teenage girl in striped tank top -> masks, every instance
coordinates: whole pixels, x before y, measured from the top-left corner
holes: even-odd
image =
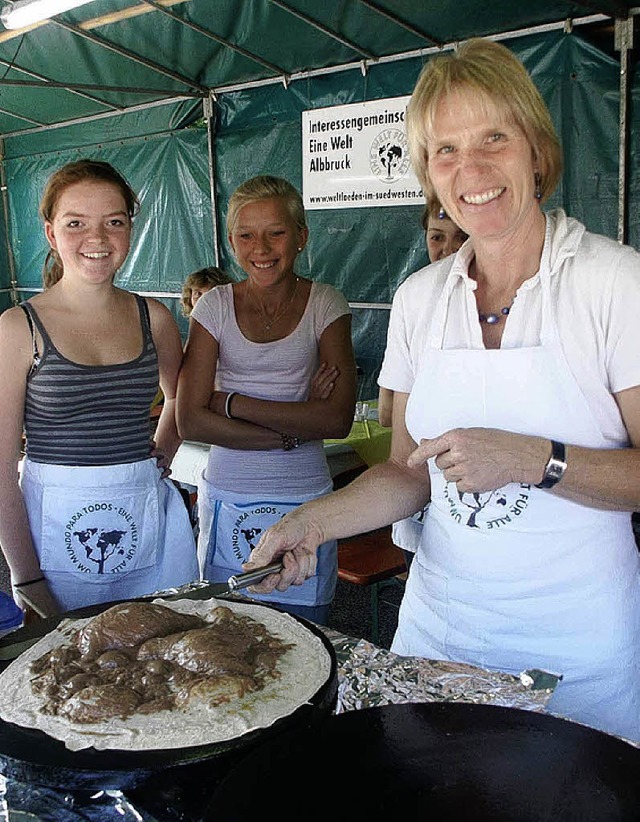
[[[50,251],[45,264],[44,291],[0,316],[0,492],[0,541],[10,569],[16,602],[43,615],[96,603],[133,597],[192,581],[197,575],[193,537],[186,510],[174,485],[162,477],[179,444],[174,415],[174,399],[182,352],[178,328],[168,309],[156,300],[144,299],[114,286],[114,277],[129,252],[133,216],[139,205],[135,194],[118,172],[106,163],[84,159],[61,168],[48,182],[40,207]],[[148,412],[159,385],[166,399],[156,432],[157,452],[152,453]],[[18,463],[23,429],[27,440],[27,453],[18,479]]]

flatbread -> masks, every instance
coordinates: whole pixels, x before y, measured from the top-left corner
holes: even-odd
[[[70,635],[91,620],[87,619],[64,623],[44,637],[15,660],[0,676],[0,719],[20,726],[38,729],[61,741],[71,750],[77,751],[90,747],[97,749],[136,750],[173,749],[224,742],[256,730],[266,728],[308,702],[327,681],[331,671],[331,658],[321,639],[290,615],[262,606],[213,599],[202,601],[184,599],[176,601],[155,600],[159,604],[206,619],[215,607],[228,607],[235,613],[247,616],[263,624],[270,633],[292,646],[278,661],[279,679],[267,683],[263,689],[228,703],[212,707],[202,702],[193,702],[184,708],[147,714],[134,714],[126,719],[112,718],[100,724],[75,724],[65,717],[42,714],[40,710],[45,700],[31,690],[31,664],[45,653],[64,644],[70,644]]]

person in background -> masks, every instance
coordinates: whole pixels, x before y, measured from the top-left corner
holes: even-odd
[[[429,259],[432,264],[452,254],[456,253],[468,238],[467,234],[453,222],[437,199],[432,197],[423,211],[422,222]]]
[[[90,159],[70,163],[51,175],[39,206],[50,251],[45,262],[44,291],[0,315],[0,377],[3,387],[0,397],[0,542],[11,572],[14,597],[21,606],[43,616],[93,604],[138,596],[197,580],[198,572],[194,541],[186,510],[175,487],[163,477],[179,443],[174,414],[175,393],[182,352],[178,328],[168,309],[154,299],[145,299],[114,286],[114,278],[127,256],[138,199],[125,180],[110,164]],[[166,399],[153,444],[150,438],[150,405],[160,385]],[[27,438],[19,485],[18,471],[23,426]]]
[[[323,438],[345,438],[352,425],[356,388],[349,305],[336,288],[300,277],[295,270],[297,257],[304,250],[308,235],[302,199],[293,185],[279,177],[259,176],[244,182],[230,197],[227,219],[229,241],[246,276],[244,280],[212,289],[199,300],[191,316],[189,335],[179,382],[177,411],[178,429],[184,438],[213,444],[198,494],[200,518],[199,557],[204,578],[219,582],[240,571],[263,531],[302,502],[330,492],[332,484],[323,448]],[[298,588],[264,597],[288,611],[320,623],[325,623],[337,580],[337,553],[335,540],[328,540],[319,550],[318,574]],[[214,379],[217,390],[211,395],[210,387]]]
[[[205,267],[189,274],[185,280],[182,289],[181,304],[183,316],[189,317],[199,298],[205,293],[217,286],[229,283],[231,280],[223,270],[217,267]]]
[[[181,310],[183,316],[189,317],[193,308],[200,297],[209,290],[219,285],[231,282],[231,280],[223,270],[217,267],[205,267],[189,274],[183,284],[181,295]],[[163,393],[159,389],[151,405],[152,411],[163,404]]]
[[[434,263],[452,254],[456,253],[469,236],[449,218],[437,198],[432,198],[423,210],[422,223],[425,234],[425,241],[430,262]],[[403,550],[407,567],[409,569],[420,542],[426,508],[392,525],[392,540],[395,545]],[[392,427],[393,391],[380,386],[378,402],[378,417],[380,424],[386,427]]]
[[[314,574],[316,544],[380,527],[417,511],[430,500],[422,540],[407,581],[392,649],[399,654],[460,661],[517,675],[530,668],[562,675],[546,708],[551,712],[640,743],[640,556],[632,532],[631,513],[640,509],[640,253],[589,231],[559,208],[545,213],[540,206],[553,193],[562,173],[562,151],[547,108],[521,62],[502,44],[474,39],[428,61],[408,105],[408,134],[412,163],[427,196],[437,196],[451,218],[470,236],[459,252],[409,277],[395,293],[380,384],[394,391],[391,460],[368,470],[342,490],[297,508],[263,535],[247,569],[282,558],[284,568],[256,588],[284,590]]]

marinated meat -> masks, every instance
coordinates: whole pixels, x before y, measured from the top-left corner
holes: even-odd
[[[72,637],[70,645],[55,648],[32,663],[31,689],[45,698],[43,713],[64,716],[75,723],[98,723],[113,717],[125,718],[134,713],[145,714],[182,707],[195,700],[215,705],[241,698],[248,693],[261,689],[268,680],[278,678],[277,662],[290,646],[270,634],[263,625],[248,617],[239,615],[224,607],[214,608],[210,621],[178,613],[166,607],[146,602],[115,606],[94,619]]]
[[[82,655],[94,657],[105,651],[134,646],[152,637],[159,637],[201,626],[206,623],[198,617],[177,612],[161,605],[139,602],[118,604],[110,608],[90,621],[77,635],[76,646]]]
[[[211,677],[198,680],[189,687],[180,692],[177,700],[177,704],[185,704],[192,700],[198,700],[211,705],[217,705],[241,698],[252,691],[256,690],[256,680],[250,677],[232,676],[227,676],[219,678]]]
[[[102,684],[86,687],[62,702],[59,713],[76,722],[85,723],[97,723],[115,716],[125,717],[130,715],[134,712],[141,701],[140,696],[131,689],[113,684]]]
[[[219,626],[215,625],[163,638],[150,640],[142,644],[138,652],[138,659],[162,659],[166,661],[173,662],[190,671],[208,676],[235,675],[252,676],[255,672],[254,661],[247,652],[247,648],[242,646],[233,635],[220,634]]]

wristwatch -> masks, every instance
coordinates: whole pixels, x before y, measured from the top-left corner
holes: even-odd
[[[565,448],[564,444],[551,440],[552,451],[551,456],[545,467],[542,483],[536,484],[537,488],[545,489],[553,487],[563,476],[566,470],[567,466]]]

